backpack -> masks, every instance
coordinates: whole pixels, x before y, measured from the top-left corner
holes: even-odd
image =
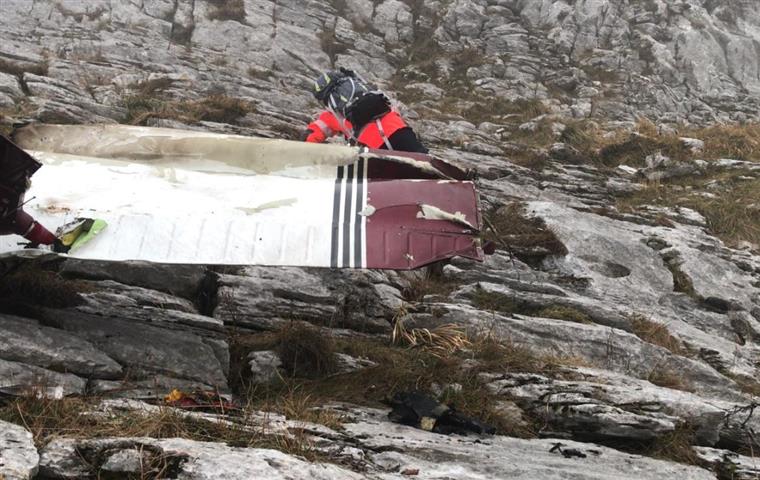
[[[354,132],[358,132],[368,123],[382,116],[391,111],[390,99],[384,94],[378,90],[374,90],[356,75],[349,75],[338,79],[328,94],[326,105],[337,117],[347,119],[352,125]]]

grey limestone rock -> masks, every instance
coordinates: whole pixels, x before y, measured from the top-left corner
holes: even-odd
[[[349,480],[365,478],[361,475],[332,464],[309,463],[298,458],[275,450],[231,447],[221,444],[179,439],[158,440],[146,438],[105,439],[95,440],[76,440],[70,439],[54,440],[42,450],[40,470],[43,475],[56,478],[78,478],[103,472],[138,474],[144,473],[140,459],[149,456],[157,458],[177,472],[178,478],[217,479],[248,479],[253,478],[290,479],[344,479]],[[103,453],[109,453],[104,460]]]
[[[299,318],[328,326],[349,328],[360,331],[371,332],[389,331],[390,325],[387,320],[401,304],[401,293],[385,273],[342,270],[321,270],[317,269],[252,267],[245,269],[245,275],[219,275],[218,305],[213,315],[231,325],[270,329],[276,328],[293,318],[293,311],[297,309]]]
[[[265,351],[254,351],[249,354],[247,359],[252,375],[252,383],[269,383],[279,378],[279,368],[282,364],[277,352],[269,350]]]
[[[0,358],[11,361],[20,362],[56,371],[73,373],[84,377],[107,378],[114,378],[122,374],[122,367],[115,361],[86,341],[77,336],[58,329],[42,326],[34,320],[8,315],[0,315],[0,329],[3,333],[0,343]]]
[[[8,394],[37,394],[53,398],[60,398],[71,395],[80,395],[85,393],[86,380],[72,374],[60,373],[31,365],[0,359],[0,392]]]
[[[7,480],[30,480],[36,477],[38,469],[39,456],[36,448],[33,442],[32,434],[22,427],[2,421],[0,421],[0,478]]]

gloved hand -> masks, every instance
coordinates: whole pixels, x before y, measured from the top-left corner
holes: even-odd
[[[27,239],[32,243],[48,245],[52,244],[56,241],[56,237],[52,233],[39,223],[35,221],[31,229],[23,236]]]
[[[305,141],[311,143],[323,143],[326,139],[324,134],[320,130],[319,132],[309,129],[306,133]]]

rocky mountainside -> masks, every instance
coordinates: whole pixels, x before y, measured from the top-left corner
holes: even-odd
[[[339,64],[362,72],[389,92],[435,154],[477,172],[487,233],[498,249],[483,265],[459,260],[431,271],[410,273],[289,268],[109,264],[54,258],[3,258],[0,274],[0,478],[418,478],[749,479],[760,476],[756,463],[760,352],[760,133],[756,124],[760,95],[760,6],[755,1],[565,0],[317,0],[306,2],[250,0],[2,0],[0,27],[0,128],[9,133],[16,122],[141,124],[296,139],[317,108],[308,91],[314,75]],[[387,399],[396,391],[421,390],[497,428],[497,435],[445,435],[394,423],[388,417]],[[175,391],[213,393],[213,400],[183,402]]]

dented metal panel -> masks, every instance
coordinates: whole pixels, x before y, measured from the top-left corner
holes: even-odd
[[[22,130],[17,137],[23,146],[39,148],[34,154],[45,166],[36,174],[29,195],[35,197],[26,208],[42,223],[53,229],[78,217],[103,218],[109,225],[100,235],[71,256],[107,260],[144,260],[153,262],[246,265],[282,265],[345,268],[377,268],[408,269],[457,255],[482,259],[477,233],[481,226],[474,184],[440,179],[466,175],[454,166],[442,172],[428,156],[366,151],[354,148],[138,127],[38,126]],[[0,237],[0,253],[16,250],[18,237]]]

